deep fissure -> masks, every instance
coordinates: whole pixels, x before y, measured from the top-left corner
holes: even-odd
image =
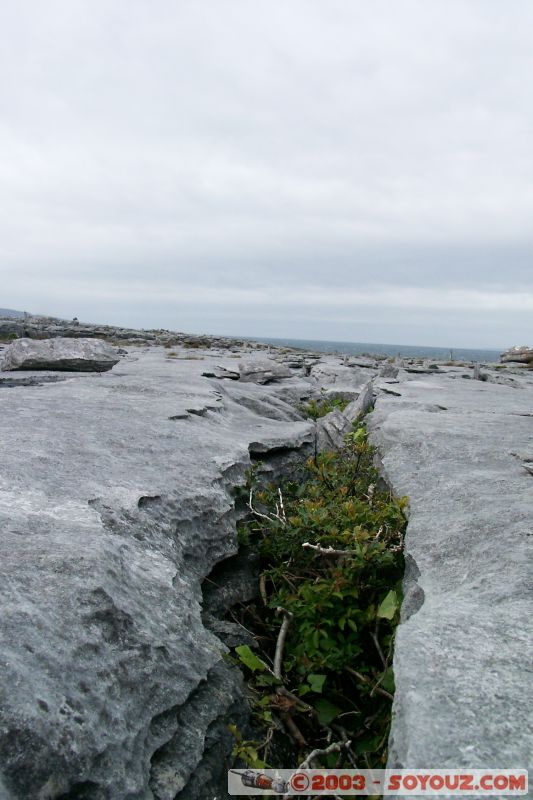
[[[233,765],[294,767],[315,747],[324,747],[338,739],[340,751],[323,758],[322,766],[385,766],[393,690],[392,658],[395,626],[398,622],[404,566],[402,554],[406,499],[396,499],[378,471],[373,448],[369,445],[365,430],[358,420],[339,451],[313,455],[298,472],[272,483],[253,466],[246,488],[237,491],[236,504],[248,512],[239,523],[240,553],[217,565],[204,582],[204,610],[207,625],[230,647],[232,663],[237,663],[246,678],[252,724],[243,730],[228,720],[234,738]],[[218,603],[220,617],[213,613],[213,587],[229,585],[235,579],[242,589],[244,573],[248,589],[233,606]],[[280,627],[285,614],[290,614],[289,631],[282,655],[283,671],[281,679],[273,674]]]

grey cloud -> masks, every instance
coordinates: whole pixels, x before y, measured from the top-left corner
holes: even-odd
[[[489,346],[527,339],[530,328],[533,196],[533,110],[529,99],[533,65],[533,7],[525,0],[504,7],[498,0],[447,0],[349,1],[184,0],[50,1],[28,0],[0,8],[2,86],[0,92],[0,261],[4,305],[127,323],[254,334],[427,343]],[[458,307],[426,309],[452,289],[464,292]],[[309,292],[329,292],[329,302],[309,304]],[[420,303],[406,307],[401,290],[410,288]],[[510,295],[517,292],[527,298],[519,309]],[[397,305],[383,302],[397,286]],[[493,299],[482,304],[476,290]],[[207,298],[219,289],[218,303]]]

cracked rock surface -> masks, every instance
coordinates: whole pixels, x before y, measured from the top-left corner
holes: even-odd
[[[319,447],[337,447],[356,416],[377,402],[368,424],[383,461],[383,474],[397,494],[410,496],[404,601],[395,654],[396,700],[390,755],[391,764],[411,767],[524,766],[531,751],[529,684],[531,604],[529,566],[533,510],[533,380],[530,372],[491,370],[475,381],[471,367],[381,370],[376,360],[274,350],[267,355],[282,369],[268,369],[268,384],[241,380],[241,370],[264,377],[265,354],[212,340],[201,350],[198,337],[181,343],[173,337],[172,350],[146,345],[132,348],[109,373],[0,372],[2,462],[0,481],[0,800],[224,800],[225,758],[232,745],[227,723],[246,726],[247,712],[241,676],[222,659],[226,646],[245,634],[217,615],[254,591],[253,563],[237,554],[235,493],[254,461],[267,476],[285,474]],[[301,403],[325,394],[352,400],[345,409],[315,423],[302,417]],[[216,580],[203,596],[202,584],[207,576]]]
[[[222,736],[229,712],[237,721],[244,715],[241,679],[221,663],[224,643],[201,622],[201,582],[215,565],[236,552],[234,488],[243,484],[254,452],[268,463],[311,452],[315,426],[295,410],[310,388],[298,376],[285,378],[281,387],[216,381],[201,376],[207,365],[220,361],[221,353],[169,358],[164,348],[133,349],[111,372],[72,376],[58,382],[10,383],[1,388],[2,467],[0,473],[0,763],[3,798],[89,798],[99,800],[184,797],[206,798],[200,785],[194,789],[199,769],[225,768],[215,732]],[[213,760],[201,767],[210,751]]]
[[[480,380],[462,380],[464,370],[451,369],[431,377],[400,376],[394,394],[378,392],[375,410],[368,420],[373,442],[380,450],[385,475],[396,494],[409,496],[410,506],[406,548],[405,597],[395,645],[394,667],[396,687],[389,761],[390,767],[423,768],[451,767],[527,768],[533,751],[533,735],[531,727],[532,601],[532,581],[533,479],[527,468],[533,453],[533,376],[528,372],[517,373],[515,385],[488,384]]]
[[[16,370],[45,370],[103,372],[111,369],[120,359],[115,348],[103,341],[98,339],[80,338],[76,339],[61,337],[51,339],[39,340],[27,338],[16,339],[4,352],[1,369],[5,371]]]

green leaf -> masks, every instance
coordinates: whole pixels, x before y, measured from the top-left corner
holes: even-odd
[[[392,620],[398,608],[398,601],[396,591],[390,590],[380,605],[377,611],[377,617]]]
[[[237,653],[239,660],[253,672],[258,671],[264,672],[267,668],[264,662],[256,656],[248,645],[242,645],[235,648],[235,652]]]
[[[257,686],[270,686],[279,682],[275,677],[269,673],[265,672],[265,673],[256,677],[255,682]]]
[[[385,689],[391,693],[394,693],[395,689],[393,668],[389,667],[386,671],[380,685]]]
[[[319,698],[314,705],[317,712],[318,718],[321,725],[328,725],[341,713],[341,709],[323,698]]]
[[[307,680],[309,684],[311,691],[317,693],[321,693],[326,679],[326,675],[322,674],[314,674],[312,673],[307,676]]]

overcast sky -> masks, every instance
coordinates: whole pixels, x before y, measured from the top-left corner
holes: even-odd
[[[533,2],[527,0],[193,0],[8,0],[0,5],[0,306],[104,322],[202,332],[413,344],[495,347],[533,342]]]

